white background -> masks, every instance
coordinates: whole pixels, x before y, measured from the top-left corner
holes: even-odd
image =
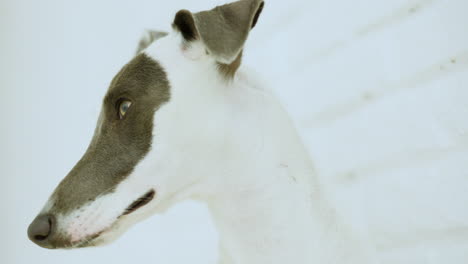
[[[468,263],[468,0],[349,0],[279,1],[270,0],[248,42],[244,62],[263,75],[275,90],[294,119],[317,167],[318,172],[337,208],[374,247],[383,263]],[[134,227],[114,244],[101,248],[66,251],[52,251],[39,248],[27,239],[26,229],[57,184],[81,156],[90,140],[102,98],[112,77],[132,57],[143,28],[169,30],[175,12],[183,8],[195,11],[207,9],[226,1],[159,1],[155,0],[121,1],[1,0],[0,5],[0,109],[1,125],[0,136],[1,218],[0,263],[7,263],[197,263],[216,263],[216,235],[205,206],[191,202],[183,203],[162,216],[156,216]]]

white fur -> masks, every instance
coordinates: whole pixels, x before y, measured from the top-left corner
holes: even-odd
[[[101,197],[78,212],[61,217],[62,228],[77,241],[98,232],[105,231],[97,243],[105,243],[114,239],[132,224],[155,213],[163,211],[174,203],[186,199],[195,199],[205,202],[209,207],[220,235],[220,263],[264,264],[285,263],[357,263],[371,263],[371,254],[366,245],[353,236],[353,232],[346,224],[346,219],[339,220],[323,195],[307,153],[288,116],[271,92],[265,89],[241,68],[234,80],[229,83],[218,74],[213,58],[199,50],[201,43],[190,47],[184,46],[181,36],[175,31],[147,48],[146,53],[160,63],[166,71],[171,87],[171,100],[156,112],[154,119],[153,146],[147,156],[139,163],[130,176],[119,185],[114,193]],[[151,188],[156,189],[156,197],[152,202],[133,213],[115,220],[129,204]]]

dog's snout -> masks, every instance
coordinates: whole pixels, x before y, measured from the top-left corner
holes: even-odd
[[[29,239],[38,245],[42,247],[50,248],[50,243],[49,238],[54,226],[52,225],[54,224],[53,217],[50,215],[38,215],[40,216],[36,217],[30,225],[28,229],[28,235]]]

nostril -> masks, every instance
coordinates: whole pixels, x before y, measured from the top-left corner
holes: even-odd
[[[32,222],[28,229],[28,236],[31,240],[37,244],[40,244],[44,242],[49,236],[52,230],[53,226],[52,216],[48,215],[40,215]]]
[[[42,241],[46,239],[48,237],[46,236],[40,235],[36,235],[35,237],[34,235],[34,239],[38,241]]]

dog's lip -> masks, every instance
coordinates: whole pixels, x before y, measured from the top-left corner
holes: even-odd
[[[70,248],[82,248],[96,246],[94,243],[98,239],[104,234],[111,230],[116,223],[115,221],[113,224],[106,228],[100,231],[86,237],[87,238],[81,239],[81,240],[74,243],[73,244]]]
[[[104,230],[97,233],[87,237],[88,238],[83,239],[79,242],[72,246],[71,248],[83,248],[88,247],[95,246],[94,242],[104,233],[108,230]]]

